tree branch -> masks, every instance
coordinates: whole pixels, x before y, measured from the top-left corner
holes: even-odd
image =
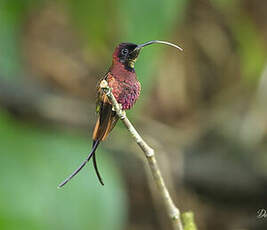
[[[103,80],[100,84],[100,86],[107,96],[112,104],[114,109],[121,120],[131,134],[134,139],[144,153],[148,161],[153,177],[158,189],[161,196],[163,200],[169,217],[172,223],[175,230],[183,230],[183,228],[180,216],[180,211],[175,205],[172,199],[166,186],[160,170],[157,162],[155,156],[154,151],[142,138],[128,119],[125,112],[121,108],[121,107],[116,100],[113,94],[111,89],[108,85],[107,81]]]

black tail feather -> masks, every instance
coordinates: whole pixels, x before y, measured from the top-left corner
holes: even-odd
[[[102,185],[104,185],[103,181],[98,169],[96,159],[96,154],[94,153],[92,157],[93,157],[93,163],[95,171],[99,181],[101,184]]]
[[[93,142],[93,146],[91,151],[87,158],[84,161],[73,173],[62,182],[59,184],[58,188],[61,188],[62,187],[72,179],[86,164],[91,158],[93,156],[94,159],[94,155],[97,148],[100,142],[99,140],[98,142],[98,140]],[[99,173],[98,170],[96,170],[98,176]],[[101,184],[101,179],[100,182]]]

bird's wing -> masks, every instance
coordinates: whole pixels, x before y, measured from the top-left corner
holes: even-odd
[[[96,106],[96,110],[99,116],[96,123],[93,134],[93,140],[97,140],[101,141],[105,139],[110,132],[114,127],[118,119],[116,112],[112,110],[112,106],[107,96],[106,95],[99,86],[100,82],[99,82],[97,86],[97,95]],[[115,80],[113,76],[109,73],[107,73],[103,79],[107,80],[108,84],[109,83]]]

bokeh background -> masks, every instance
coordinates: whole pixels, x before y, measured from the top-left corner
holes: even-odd
[[[167,46],[155,45],[143,50],[136,64],[136,72],[142,84],[142,94],[134,109],[127,114],[147,141],[154,147],[165,178],[176,203],[182,212],[192,210],[199,229],[234,230],[256,230],[267,229],[266,219],[257,219],[257,210],[267,207],[267,44],[267,2],[260,0],[163,0],[126,1],[122,0],[0,0],[0,230],[22,229],[53,229],[132,230],[169,229],[169,223],[143,158],[142,154],[122,125],[118,124],[108,139],[98,150],[98,162],[106,186],[99,185],[91,163],[63,189],[58,190],[57,185],[76,168],[87,155],[91,145],[91,135],[95,120],[95,84],[105,73],[111,63],[112,52],[118,43],[127,41],[137,43],[156,39],[171,41],[185,48],[183,53]]]

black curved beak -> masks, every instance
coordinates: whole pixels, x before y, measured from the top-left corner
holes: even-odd
[[[177,45],[174,44],[169,42],[157,40],[151,40],[153,41],[149,41],[145,43],[138,45],[133,51],[133,52],[139,50],[144,47],[152,44],[164,44],[170,46],[171,46],[180,50],[181,51],[183,51],[183,49]]]

